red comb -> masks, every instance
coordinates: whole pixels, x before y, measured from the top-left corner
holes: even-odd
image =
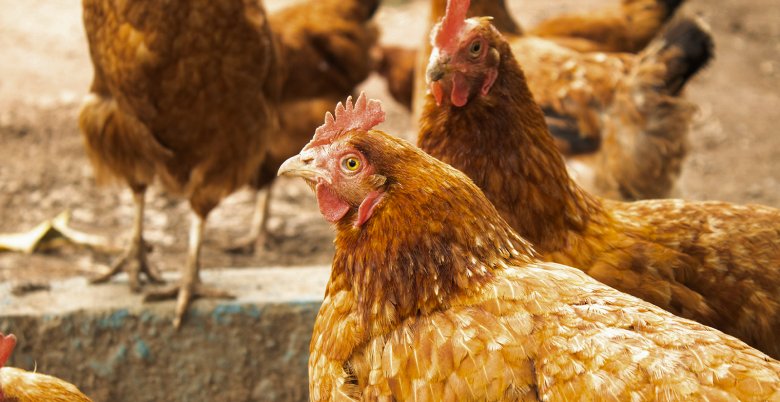
[[[470,0],[448,0],[446,8],[446,12],[435,36],[435,45],[442,49],[448,49],[454,47],[457,43],[457,36],[459,32],[464,26],[470,4]]]
[[[335,116],[329,112],[326,113],[324,124],[316,129],[313,139],[304,149],[325,144],[332,142],[342,134],[354,130],[368,131],[385,120],[385,113],[382,108],[381,102],[377,100],[368,100],[362,91],[357,100],[353,105],[351,96],[349,96],[344,104],[338,103],[335,110]]]
[[[0,368],[3,367],[6,362],[12,353],[15,347],[16,343],[16,337],[10,333],[7,337],[0,333]]]

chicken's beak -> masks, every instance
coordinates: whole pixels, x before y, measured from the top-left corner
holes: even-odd
[[[448,70],[449,65],[448,61],[450,60],[446,59],[431,60],[428,66],[427,71],[427,79],[429,83],[433,83],[439,81],[444,77]]]
[[[441,106],[444,95],[444,90],[442,86],[441,80],[446,76],[449,71],[449,57],[442,57],[432,56],[426,71],[426,77],[429,87],[429,91],[433,96],[438,106]]]
[[[300,155],[295,155],[284,162],[280,167],[277,174],[279,176],[294,176],[303,178],[309,181],[315,182],[319,179],[323,179],[328,182],[330,182],[329,178],[326,172],[323,171],[312,165],[313,159],[304,160]]]

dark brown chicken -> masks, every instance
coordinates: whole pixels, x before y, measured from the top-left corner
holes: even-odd
[[[427,98],[418,143],[423,150],[465,172],[485,193],[501,214],[518,233],[530,241],[545,259],[577,267],[603,283],[648,301],[673,313],[718,328],[775,357],[780,355],[780,210],[756,205],[743,206],[717,202],[688,202],[680,200],[654,200],[630,203],[603,200],[586,192],[571,179],[545,123],[544,114],[535,102],[510,45],[486,19],[465,19],[465,12],[451,13],[435,30],[435,47],[428,72],[432,95]]]
[[[174,325],[179,325],[190,301],[196,297],[227,297],[228,293],[203,286],[199,277],[199,255],[207,217],[223,198],[250,181],[267,153],[268,134],[277,128],[275,110],[284,76],[280,76],[276,45],[262,3],[237,0],[215,2],[202,0],[155,2],[115,2],[108,0],[83,0],[83,16],[95,74],[91,88],[81,112],[80,123],[87,151],[98,177],[114,179],[128,185],[134,193],[136,212],[133,234],[126,254],[113,265],[111,272],[95,280],[101,283],[125,268],[129,272],[131,288],[138,291],[141,272],[158,282],[159,277],[146,261],[147,246],[143,238],[144,195],[147,188],[158,177],[168,190],[188,198],[193,214],[187,261],[182,267],[180,284],[151,294],[150,298],[178,296]]]
[[[529,243],[517,235],[469,178],[404,141],[372,128],[385,117],[378,102],[359,98],[353,107],[351,100],[337,108],[304,149],[280,168],[280,173],[303,177],[315,190],[320,212],[336,229],[336,252],[323,303],[316,320],[310,346],[309,375],[311,401],[419,401],[724,400],[762,401],[780,398],[780,363],[731,336],[672,314],[600,283],[572,267],[540,261]]]
[[[415,49],[408,48],[397,46],[381,46],[378,48],[379,58],[379,62],[377,66],[377,73],[385,79],[388,90],[393,98],[402,105],[411,111],[411,106],[413,98],[413,92],[415,76],[415,67],[418,55]]]
[[[282,9],[270,16],[271,30],[280,43],[279,49],[286,78],[282,86],[281,101],[278,106],[280,117],[280,131],[269,139],[266,157],[251,185],[257,192],[256,208],[249,235],[231,248],[232,252],[251,253],[263,248],[267,235],[266,226],[273,182],[280,163],[298,152],[310,138],[312,133],[322,122],[322,117],[335,103],[349,95],[375,69],[375,61],[371,54],[378,40],[378,30],[372,19],[379,5],[379,0],[312,0]]]

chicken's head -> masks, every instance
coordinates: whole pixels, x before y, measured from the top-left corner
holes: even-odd
[[[432,51],[427,69],[426,77],[430,91],[439,106],[448,101],[454,106],[463,107],[474,97],[488,95],[498,75],[498,69],[501,56],[495,45],[501,42],[501,35],[491,24],[489,18],[466,18],[470,0],[449,0],[444,18],[433,29],[431,33]]]
[[[354,220],[354,225],[360,227],[370,218],[375,207],[379,204],[385,191],[386,178],[377,172],[376,168],[363,149],[356,145],[353,140],[354,135],[367,133],[384,120],[385,114],[377,100],[367,100],[362,93],[353,105],[351,97],[347,99],[346,104],[339,103],[336,108],[334,117],[329,111],[326,115],[325,123],[317,129],[313,138],[299,154],[287,160],[280,168],[278,174],[302,177],[315,191],[320,211],[329,222],[336,223],[346,218]]]

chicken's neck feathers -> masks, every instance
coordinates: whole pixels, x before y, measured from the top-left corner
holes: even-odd
[[[329,292],[339,291],[335,286],[347,287],[354,297],[353,311],[366,339],[385,334],[409,317],[428,314],[448,308],[456,298],[479,293],[482,286],[493,278],[496,271],[510,265],[524,264],[535,259],[536,254],[530,244],[515,233],[481,194],[477,196],[471,193],[478,191],[474,186],[464,189],[459,186],[395,186],[390,189],[370,220],[360,228],[348,223],[338,224],[336,248]],[[436,172],[427,171],[422,174],[436,176]]]

